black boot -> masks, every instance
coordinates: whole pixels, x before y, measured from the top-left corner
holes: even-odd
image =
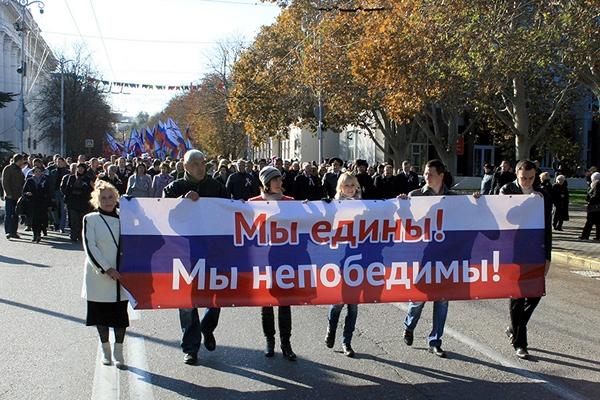
[[[275,341],[274,337],[267,337],[266,340],[265,356],[270,358],[274,356]]]
[[[328,348],[333,348],[335,343],[336,331],[337,330],[330,328],[332,327],[328,327],[327,333],[325,339],[325,343]]]
[[[295,353],[293,352],[290,341],[288,340],[282,340],[281,347],[283,357],[290,361],[295,361],[297,357]]]

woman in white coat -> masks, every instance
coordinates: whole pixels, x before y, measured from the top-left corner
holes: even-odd
[[[118,191],[114,186],[104,181],[97,181],[90,203],[96,210],[86,215],[83,220],[83,241],[86,257],[82,295],[87,301],[87,309],[86,326],[97,326],[103,354],[102,363],[106,365],[111,365],[111,347],[109,341],[109,327],[114,328],[115,340],[113,355],[116,368],[126,369],[123,356],[123,345],[126,329],[129,325],[129,320],[127,310],[128,303],[126,294],[119,281],[120,277],[118,270],[118,247],[120,232],[119,214],[117,209]]]

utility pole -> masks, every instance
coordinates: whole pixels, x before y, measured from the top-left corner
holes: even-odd
[[[62,157],[66,156],[66,151],[64,133],[64,72],[65,74],[64,67],[68,62],[75,62],[72,60],[67,60],[61,59],[60,62],[61,87],[60,106],[60,153]]]

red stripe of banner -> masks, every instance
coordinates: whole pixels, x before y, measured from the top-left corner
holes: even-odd
[[[499,278],[496,282],[490,274],[486,282],[479,280],[468,283],[461,281],[455,283],[450,279],[445,279],[438,283],[427,284],[422,280],[409,287],[400,284],[376,286],[370,285],[365,279],[359,287],[350,287],[342,280],[336,287],[326,287],[318,278],[316,287],[298,288],[298,279],[287,280],[294,283],[294,289],[283,289],[276,286],[272,289],[266,289],[263,281],[258,289],[253,289],[253,273],[238,273],[236,289],[227,288],[219,290],[198,290],[198,276],[188,285],[180,278],[179,289],[173,290],[173,274],[163,273],[158,274],[124,273],[122,279],[123,284],[134,296],[137,302],[136,309],[247,306],[288,305],[348,304],[416,301],[485,299],[502,298],[539,297],[545,293],[544,264],[519,265],[515,264],[501,264],[497,274]],[[378,277],[386,282],[390,280],[391,268],[386,268],[385,277]],[[207,272],[205,279],[207,287],[210,278]],[[310,279],[306,279],[305,283],[309,286]],[[413,273],[409,270],[409,277]]]

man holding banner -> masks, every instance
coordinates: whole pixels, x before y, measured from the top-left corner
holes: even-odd
[[[421,189],[415,189],[409,193],[408,197],[427,196],[443,196],[456,195],[456,193],[449,190],[444,184],[444,177],[446,170],[445,165],[438,159],[428,161],[425,167],[423,175],[426,183]],[[448,310],[448,301],[440,300],[442,301],[434,301],[433,312],[433,325],[432,330],[428,337],[429,351],[439,357],[445,358],[446,354],[441,347],[442,342],[441,338],[443,334],[446,319]],[[404,321],[405,328],[404,333],[404,341],[408,346],[412,345],[414,336],[413,332],[417,325],[421,315],[425,302],[416,302],[410,301],[408,307],[408,311]],[[400,198],[407,198],[403,196]]]
[[[226,188],[221,183],[206,175],[205,157],[203,153],[197,150],[189,150],[184,157],[184,177],[171,183],[164,189],[163,198],[185,198],[196,202],[201,197],[229,198]],[[197,307],[179,309],[180,321],[183,334],[181,346],[185,354],[184,363],[192,365],[197,364],[197,356],[203,334],[205,348],[210,351],[214,351],[216,347],[216,341],[213,333],[217,326],[221,308],[207,308],[200,323]]]
[[[551,199],[542,192],[535,191],[533,186],[536,178],[536,165],[530,161],[526,160],[520,160],[516,166],[516,173],[517,179],[513,182],[505,184],[500,190],[500,195],[515,195],[536,193],[544,198],[544,225],[545,269],[544,274],[547,275],[550,265],[552,245],[551,214],[552,206]],[[511,298],[509,306],[510,312],[510,326],[506,328],[506,333],[515,349],[517,357],[526,359],[530,356],[527,350],[527,324],[542,297],[538,297]]]

